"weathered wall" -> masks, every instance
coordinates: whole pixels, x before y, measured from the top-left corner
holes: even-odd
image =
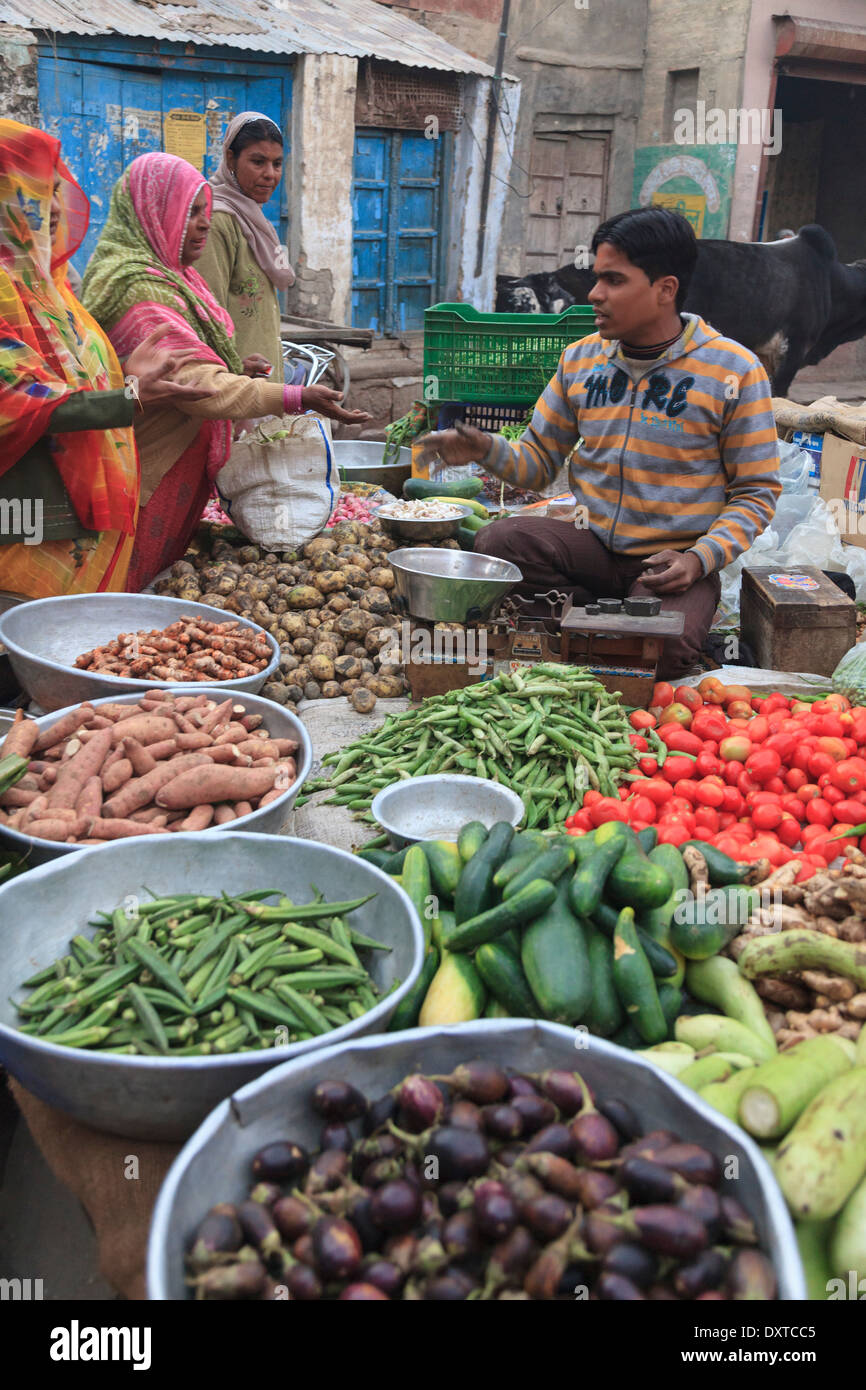
[[[5,117],[27,124],[37,124],[39,119],[36,38],[34,34],[10,25],[0,25],[0,92],[2,96],[2,112]]]
[[[292,157],[290,207],[290,256],[298,279],[288,295],[288,310],[309,317],[349,323],[351,310],[352,182],[354,139],[354,118],[357,60],[337,55],[305,55],[297,61],[293,102]]]

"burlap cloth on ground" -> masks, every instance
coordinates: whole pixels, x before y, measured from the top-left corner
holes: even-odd
[[[134,1300],[146,1298],[145,1269],[147,1239],[153,1206],[164,1178],[181,1144],[146,1142],[104,1134],[83,1125],[40,1101],[10,1078],[10,1088],[34,1140],[55,1176],[85,1207],[98,1243],[100,1273],[123,1297]],[[381,700],[371,716],[358,715],[345,699],[305,702],[300,712],[310,734],[317,763],[323,755],[368,734],[382,723],[386,714],[407,709],[408,700]],[[360,846],[376,832],[356,821],[344,807],[323,807],[327,792],[317,794],[308,805],[293,813],[286,833],[348,849]],[[126,1177],[130,1155],[138,1159],[138,1179]]]

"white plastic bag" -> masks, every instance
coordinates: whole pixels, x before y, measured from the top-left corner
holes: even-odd
[[[783,495],[805,495],[808,490],[812,459],[810,454],[799,445],[779,440],[780,467],[779,471]]]
[[[255,430],[235,442],[229,459],[217,476],[217,485],[225,510],[237,527],[254,542],[275,550],[294,550],[322,532],[339,496],[339,476],[333,458],[329,421],[312,414],[280,418],[268,417],[259,422]]]

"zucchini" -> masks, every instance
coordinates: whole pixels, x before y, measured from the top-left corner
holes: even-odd
[[[760,902],[760,890],[741,885],[714,888],[696,895],[690,893],[674,911],[670,932],[670,943],[689,960],[704,960],[716,954],[738,934]]]
[[[658,829],[654,826],[647,826],[638,833],[638,839],[643,850],[648,854],[657,847],[658,835]]]
[[[461,528],[476,533],[486,525],[489,524],[490,519],[489,515],[482,518],[479,514],[473,511],[469,516],[465,516],[461,523]]]
[[[450,899],[454,896],[463,867],[461,856],[455,843],[439,840],[421,841],[421,846],[428,861],[432,883],[437,892]]]
[[[581,835],[570,836],[574,844],[576,864],[580,865],[594,852],[596,845],[595,837],[597,832],[594,830]]]
[[[485,1007],[486,993],[483,983],[471,959],[465,955],[455,955],[446,951],[434,976],[420,1010],[419,1026],[448,1025],[472,1021],[480,1017]]]
[[[821,1220],[836,1216],[866,1174],[866,1067],[857,1066],[832,1081],[812,1100],[778,1148],[775,1174],[795,1218],[803,1220]]]
[[[612,947],[605,936],[590,923],[584,925],[592,991],[591,998],[582,1020],[592,1033],[607,1038],[619,1029],[624,1021],[624,1013],[614,985],[613,974],[613,956]]]
[[[667,1037],[668,1027],[659,1000],[652,971],[637,936],[633,908],[626,906],[620,913],[613,939],[613,975],[615,988],[629,1018],[633,1022],[643,1041],[650,1044],[663,1041]]]
[[[541,915],[552,903],[556,897],[556,887],[545,880],[534,880],[512,898],[489,910],[461,922],[458,915],[458,924],[449,940],[449,949],[453,952],[463,952],[471,950],[487,941],[494,940],[513,927],[522,925]]]
[[[643,854],[637,854],[628,849],[616,861],[610,873],[606,887],[607,894],[621,907],[629,906],[637,912],[661,906],[671,895],[673,886],[670,875],[662,865]]]
[[[717,1052],[742,1054],[759,1063],[766,1062],[777,1055],[775,1040],[770,1046],[763,1038],[759,1038],[744,1025],[723,1015],[705,1014],[701,1015],[682,1016],[676,1020],[675,1031],[676,1040],[688,1043],[700,1053],[710,1048]]]
[[[458,850],[464,863],[469,862],[482,847],[488,838],[488,828],[479,821],[472,821],[463,826],[458,835],[457,844]]]
[[[581,924],[570,910],[568,902],[568,884],[561,881],[554,900],[545,912],[524,929],[521,950],[521,959],[526,978],[543,1017],[558,1022],[573,1024],[581,1020],[592,999],[592,982],[586,943]]]
[[[711,1083],[700,1089],[699,1093],[702,1099],[737,1124],[740,1099],[744,1091],[751,1085],[757,1068],[744,1068],[735,1072],[724,1081]]]
[[[747,883],[753,865],[736,861],[713,846],[696,839],[685,842],[681,849],[691,846],[699,850],[706,862],[710,884],[714,886]]]
[[[503,899],[507,901],[534,879],[544,879],[550,882],[557,882],[574,863],[574,855],[570,848],[556,846],[535,857],[531,864],[507,883],[503,892]]]
[[[439,965],[439,951],[433,948],[425,957],[417,981],[398,1004],[389,1022],[387,1031],[392,1032],[417,1027],[420,1011]]]
[[[390,854],[387,863],[381,866],[385,872],[392,876],[396,876],[401,874],[405,860],[411,845],[407,845],[401,849]]]
[[[752,984],[741,975],[736,963],[726,957],[716,956],[706,960],[690,962],[686,970],[686,985],[691,995],[696,999],[716,1007],[729,1017],[743,1024],[775,1051],[776,1047],[775,1035],[767,1019],[762,1000]]]
[[[520,1018],[538,1018],[539,1009],[520,962],[500,940],[481,944],[476,953],[474,959],[477,970],[489,992],[505,1007],[510,1016]]]
[[[432,908],[431,878],[428,860],[421,844],[414,844],[407,850],[402,869],[402,887],[408,895],[420,918],[424,932],[425,945],[428,950],[431,942],[433,913]]]
[[[498,944],[511,952],[515,959],[519,960],[521,952],[521,941],[519,931],[515,928],[511,928],[496,939]]]
[[[712,1054],[699,1058],[678,1074],[678,1079],[684,1084],[699,1092],[707,1086],[726,1081],[737,1070],[729,1060],[716,1054]]]
[[[450,483],[417,477],[411,477],[403,483],[403,497],[412,500],[422,500],[440,498],[444,500],[459,498],[464,499],[471,499],[477,496],[483,488],[483,480],[476,475],[469,475],[465,478]]]
[[[580,918],[591,916],[602,896],[608,879],[627,842],[627,829],[621,821],[610,821],[599,827],[595,834],[595,844],[593,852],[582,861],[571,881],[569,892],[569,903],[573,912]]]

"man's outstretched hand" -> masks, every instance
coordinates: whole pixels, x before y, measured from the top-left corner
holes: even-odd
[[[488,452],[492,442],[491,435],[477,428],[458,422],[454,428],[429,433],[416,440],[423,456],[438,455],[447,465],[464,465],[474,462],[480,462]]]
[[[684,592],[703,576],[703,570],[699,558],[692,552],[681,552],[670,549],[665,549],[643,559],[645,571],[640,577],[640,583],[659,595],[674,595]]]

